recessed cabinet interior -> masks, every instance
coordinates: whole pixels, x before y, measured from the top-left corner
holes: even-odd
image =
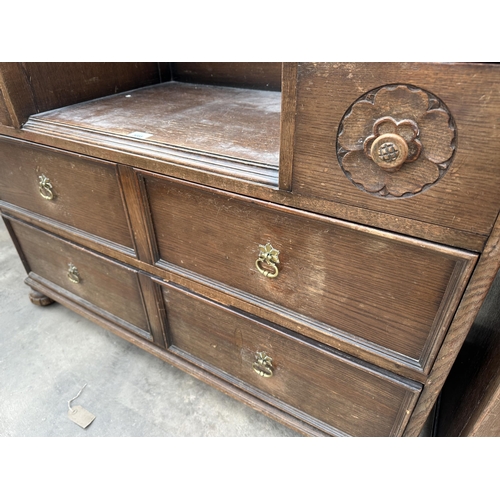
[[[499,153],[500,68],[496,64],[375,63],[1,63],[0,68],[0,210],[25,267],[34,305],[60,302],[142,348],[308,436],[417,436],[421,433],[499,269],[498,223],[500,176],[496,164]]]

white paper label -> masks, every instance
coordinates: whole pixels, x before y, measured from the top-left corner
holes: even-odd
[[[88,427],[92,423],[95,418],[95,416],[87,410],[80,406],[75,406],[68,411],[68,417],[74,422],[81,427],[84,428]]]
[[[148,138],[152,136],[152,134],[145,133],[143,132],[135,131],[127,135],[130,137],[141,139],[145,139]]]

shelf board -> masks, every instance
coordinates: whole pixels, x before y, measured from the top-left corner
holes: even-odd
[[[31,131],[139,155],[176,163],[191,168],[212,171],[217,174],[232,176],[267,185],[277,185],[279,158],[281,101],[281,92],[267,91],[172,82],[168,82],[90,101],[31,116],[23,128]]]

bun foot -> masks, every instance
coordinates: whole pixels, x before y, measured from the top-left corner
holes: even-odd
[[[32,303],[39,306],[46,306],[51,304],[54,302],[52,299],[40,292],[32,289],[29,294],[29,297]]]

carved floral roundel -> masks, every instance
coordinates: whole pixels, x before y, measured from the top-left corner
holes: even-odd
[[[387,198],[396,198],[409,197],[426,190],[440,180],[447,171],[453,159],[456,146],[456,129],[453,118],[444,103],[436,96],[422,89],[408,85],[387,85],[364,94],[352,104],[341,121],[337,138],[337,157],[346,176],[360,189],[372,195]]]

